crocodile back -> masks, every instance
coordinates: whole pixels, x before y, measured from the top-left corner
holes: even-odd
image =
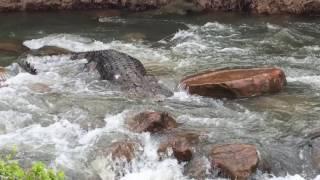
[[[82,56],[87,59],[89,63],[95,63],[98,71],[102,79],[111,81],[111,82],[120,86],[122,90],[128,91],[131,94],[135,94],[138,96],[153,96],[158,95],[171,96],[172,92],[167,89],[159,84],[157,79],[152,76],[147,76],[146,70],[143,65],[140,61],[124,53],[113,50],[104,50],[100,51],[87,52]]]

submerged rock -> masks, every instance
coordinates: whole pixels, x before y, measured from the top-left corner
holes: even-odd
[[[35,83],[28,85],[28,88],[36,92],[41,93],[47,93],[51,91],[51,89],[48,85],[41,83]]]
[[[129,162],[130,161],[135,157],[135,148],[136,150],[139,146],[139,144],[135,142],[127,141],[120,141],[112,143],[110,147],[109,152],[111,155],[112,159],[124,159]]]
[[[257,150],[254,145],[244,144],[226,144],[224,145],[214,145],[210,153],[211,163],[213,169],[219,168],[225,176],[230,177],[234,180],[245,180],[256,170],[259,160]]]
[[[176,128],[177,124],[175,120],[168,113],[162,112],[143,112],[139,114],[138,114],[132,118],[128,119],[127,123],[130,130],[140,133],[145,132],[149,132],[154,133],[170,129]]]
[[[195,145],[199,143],[199,139],[200,135],[192,133],[178,133],[168,137],[166,141],[161,143],[158,150],[158,153],[163,153],[165,154],[167,152],[168,148],[171,148],[174,156],[180,162],[186,161],[190,161],[191,160],[193,156],[193,152],[195,151]]]
[[[19,55],[24,52],[28,50],[28,48],[24,46],[23,47],[22,41],[16,40],[9,40],[11,41],[5,40],[7,41],[1,41],[0,44],[0,52],[5,53],[11,53]]]
[[[210,163],[207,158],[201,157],[203,158],[199,158],[199,157],[197,158],[193,158],[186,166],[184,172],[188,177],[199,180],[206,180],[210,174]]]
[[[262,95],[268,93],[274,93],[278,92],[282,90],[286,84],[286,80],[284,72],[278,68],[253,68],[249,69],[231,69],[210,71],[204,72],[187,77],[181,81],[182,86],[191,94],[194,94],[207,97],[220,98],[239,98],[257,96]]]

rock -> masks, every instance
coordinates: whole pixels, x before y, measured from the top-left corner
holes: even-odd
[[[263,0],[265,1],[257,0],[252,0],[251,4],[251,8],[254,13],[263,14],[282,14],[286,13],[293,14],[319,14],[320,12],[320,1],[316,0]]]
[[[185,167],[184,174],[191,178],[191,179],[204,180],[208,179],[210,174],[210,163],[207,158],[202,158],[196,157],[198,158],[193,158]]]
[[[23,0],[25,1],[17,0],[0,0],[0,11],[37,11],[50,10],[73,9],[127,9],[135,11],[140,11],[154,9],[160,9],[158,13],[173,13],[184,14],[191,11],[236,11],[249,12],[263,14],[320,14],[320,2],[317,0],[247,0],[156,0],[121,0],[117,1],[113,0]]]
[[[162,112],[143,112],[139,114],[128,120],[127,123],[129,127],[129,129],[135,132],[141,133],[144,132],[148,132],[155,133],[160,131],[172,129],[177,127],[177,124],[175,120],[168,113]]]
[[[6,87],[7,85],[5,84],[5,80],[6,81],[8,76],[7,71],[4,67],[0,67],[0,87]]]
[[[276,176],[286,176],[287,174],[291,174],[299,172],[303,172],[306,166],[306,159],[307,155],[304,155],[300,148],[285,145],[282,143],[274,143],[272,144],[264,145],[259,152],[259,163],[257,168],[261,172],[267,173],[271,173]],[[305,158],[301,159],[301,158],[302,153]]]
[[[251,4],[251,0],[196,0],[197,3],[202,7],[207,10],[214,11],[244,11],[246,12],[251,10],[250,6]]]
[[[117,141],[119,142],[112,143],[110,147],[109,151],[111,155],[112,159],[124,159],[129,162],[130,161],[135,157],[135,148],[136,150],[139,146],[139,144],[134,142],[128,141]]]
[[[0,44],[0,52],[8,53],[12,53],[20,55],[22,53],[28,50],[28,48],[24,46],[23,47],[22,41],[14,40],[11,40],[7,41],[1,41]]]
[[[211,159],[211,165],[213,169],[220,168],[224,175],[232,178],[234,180],[246,180],[256,169],[259,160],[256,147],[254,145],[242,144],[226,144],[224,145],[214,145],[209,155]]]
[[[4,67],[0,67],[0,81],[6,81],[7,73],[6,69]]]
[[[249,69],[226,69],[222,70],[208,71],[193,75],[187,77],[181,81],[182,87],[184,87],[190,94],[194,94],[207,97],[220,98],[239,98],[257,96],[269,93],[274,93],[278,92],[282,90],[286,84],[286,80],[284,72],[278,68],[251,68]]]
[[[154,13],[157,14],[175,14],[184,15],[190,12],[199,12],[203,10],[203,7],[195,3],[197,1],[187,0],[176,0],[172,1],[168,2],[168,3],[160,8],[159,10]]]
[[[0,0],[0,12],[3,11],[36,11],[51,10],[74,9],[106,9],[111,8],[118,9],[122,8],[123,9],[128,9],[138,11],[157,8],[158,7],[169,2],[170,0],[153,1],[147,0],[138,0],[140,1],[132,0],[123,0],[119,1],[111,0],[27,0],[23,1],[13,0]]]
[[[161,143],[158,150],[158,153],[162,154],[163,152],[164,154],[166,153],[168,148],[171,148],[174,156],[180,162],[186,161],[190,161],[192,159],[194,150],[195,150],[195,146],[199,141],[199,139],[200,135],[192,133],[179,133],[181,134],[176,134],[172,136],[169,137],[166,141]]]

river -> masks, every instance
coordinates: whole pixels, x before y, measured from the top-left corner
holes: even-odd
[[[67,56],[50,56],[40,57],[28,56],[28,61],[32,62],[38,70],[39,74],[35,76],[23,72],[10,76],[7,81],[8,87],[0,88],[0,146],[3,151],[16,147],[18,151],[17,157],[22,164],[27,166],[34,161],[42,161],[53,167],[64,170],[68,179],[125,179],[175,180],[190,179],[183,171],[184,164],[179,164],[175,159],[169,158],[159,161],[157,155],[158,138],[147,133],[138,134],[128,131],[124,122],[128,115],[147,110],[157,110],[169,112],[181,124],[178,129],[202,133],[208,137],[207,143],[246,143],[255,144],[262,155],[266,156],[272,167],[271,175],[258,170],[252,179],[294,180],[320,179],[311,164],[310,149],[299,145],[306,140],[306,135],[318,130],[320,123],[320,19],[312,17],[268,16],[249,16],[245,14],[223,13],[213,13],[197,15],[153,15],[148,13],[134,14],[123,13],[114,17],[97,18],[96,12],[15,13],[0,15],[0,39],[14,38],[24,41],[25,46],[34,49],[47,45],[56,46],[79,52],[112,48],[124,52],[140,60],[146,67],[149,73],[156,75],[164,85],[174,91],[174,95],[160,102],[150,99],[137,99],[128,97],[122,92],[110,87],[108,82],[99,80],[98,73],[84,71],[83,67],[86,61],[70,61]],[[184,76],[204,70],[236,66],[276,66],[282,68],[287,75],[288,85],[283,92],[273,95],[235,100],[220,100],[190,96],[178,88],[179,82]],[[131,163],[123,163],[115,162],[97,153],[113,141],[124,137],[139,140],[143,149]],[[17,56],[9,54],[0,54],[0,64],[12,70],[16,68]],[[40,83],[50,86],[44,92],[33,86]],[[213,174],[208,173],[207,179],[220,179]]]

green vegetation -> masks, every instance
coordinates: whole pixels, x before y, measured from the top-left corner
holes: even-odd
[[[34,163],[31,169],[26,170],[21,167],[17,161],[13,160],[12,161],[13,154],[10,154],[0,160],[0,179],[15,180],[64,180],[64,174],[61,170],[57,172],[52,169],[46,167],[43,163],[39,162]]]

